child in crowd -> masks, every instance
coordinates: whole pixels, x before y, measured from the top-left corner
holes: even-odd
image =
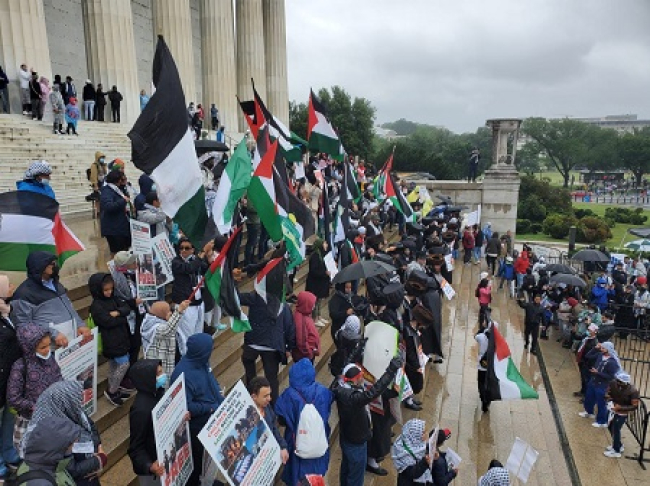
[[[78,136],[77,129],[76,131],[78,121],[80,117],[80,111],[76,103],[76,98],[70,98],[69,102],[65,109],[65,119],[67,124],[67,128],[66,132],[69,136],[71,130],[74,135]]]
[[[506,256],[504,264],[500,267],[498,275],[501,279],[499,286],[500,291],[503,287],[504,281],[506,281],[510,293],[510,297],[513,298],[515,297],[515,286],[514,282],[515,278],[515,271],[513,263],[513,258],[510,256]]]
[[[176,333],[177,327],[182,315],[189,306],[191,301],[185,300],[177,307],[176,311],[172,313],[170,306],[167,302],[163,301],[156,302],[152,304],[149,311],[146,315],[142,324],[141,331],[144,356],[147,359],[161,360],[163,370],[166,375],[171,377],[175,364],[176,342]]]
[[[54,383],[62,380],[62,374],[51,350],[52,339],[48,330],[29,322],[18,327],[17,331],[18,341],[24,356],[13,363],[7,389],[7,404],[16,410],[17,414],[14,428],[14,445],[19,454],[23,458],[22,438],[32,416],[38,398],[44,390]]]
[[[95,273],[89,279],[88,284],[93,300],[90,309],[90,313],[102,336],[103,354],[109,361],[108,389],[104,393],[109,402],[115,406],[121,406],[128,395],[123,394],[120,385],[129,368],[130,332],[127,318],[132,311],[126,301],[114,296],[114,282],[112,276],[106,273]]]
[[[491,302],[491,287],[488,272],[482,272],[480,275],[480,281],[476,289],[475,295],[478,299],[480,308],[479,315],[479,324],[482,326],[486,325],[490,318],[490,310],[489,306]]]

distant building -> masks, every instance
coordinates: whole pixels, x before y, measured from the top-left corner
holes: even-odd
[[[374,129],[374,133],[377,137],[382,138],[388,140],[390,140],[401,137],[399,136],[398,136],[396,131],[390,129],[386,129],[379,126],[375,126]]]

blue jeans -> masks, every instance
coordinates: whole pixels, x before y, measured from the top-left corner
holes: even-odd
[[[622,447],[621,438],[621,430],[627,419],[627,415],[620,415],[615,413],[613,417],[612,421],[610,425],[610,431],[612,436],[613,442],[613,448],[615,451],[620,453],[621,445]]]
[[[474,249],[473,254],[475,261],[480,261],[481,255],[481,251],[482,247],[480,246],[475,246]]]
[[[7,472],[6,463],[18,463],[20,459],[13,445],[14,416],[10,411],[8,406],[6,406],[2,409],[0,409],[0,477],[5,476]]]
[[[522,274],[516,273],[517,290],[518,289],[520,289],[523,283],[524,274]]]
[[[342,458],[340,470],[340,486],[363,486],[364,482],[365,470],[367,462],[367,443],[359,444],[353,444],[346,441],[340,435],[340,444],[342,452]]]
[[[584,408],[587,413],[594,414],[595,405],[598,409],[596,417],[596,421],[600,424],[607,424],[608,412],[606,405],[605,397],[607,386],[607,384],[599,385],[595,385],[592,378],[588,384],[584,402]]]
[[[258,243],[260,230],[260,224],[252,223],[247,223],[247,239],[245,247],[245,253],[244,266],[249,265],[255,262],[255,251],[258,247]]]

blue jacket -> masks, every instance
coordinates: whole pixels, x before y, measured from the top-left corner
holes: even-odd
[[[261,296],[255,292],[240,294],[240,305],[249,307],[249,319],[251,327],[251,331],[245,333],[244,342],[247,345],[256,345],[269,347],[281,353],[283,361],[286,365],[286,357],[285,352],[290,351],[295,348],[295,326],[290,309],[285,304],[280,315],[274,315],[270,308]]]
[[[170,381],[172,384],[184,372],[188,410],[191,414],[190,427],[192,434],[197,434],[203,427],[211,415],[224,400],[219,384],[210,369],[209,364],[210,357],[213,347],[213,341],[210,335],[203,333],[191,335],[187,341],[187,351],[173,371]]]
[[[149,175],[143,173],[139,178],[138,182],[140,190],[139,194],[135,197],[134,204],[137,211],[143,210],[146,202],[146,197],[149,192],[151,192],[154,182]]]
[[[498,276],[504,277],[507,280],[514,280],[515,278],[515,274],[514,265],[510,264],[503,264],[499,269]]]
[[[101,232],[102,236],[122,236],[127,237],[131,235],[130,228],[129,218],[126,211],[127,205],[126,200],[109,186],[103,186],[101,189],[100,203],[101,213],[100,217],[101,227]]]
[[[593,359],[595,357],[594,365],[593,366],[598,372],[591,374],[591,380],[597,388],[606,388],[612,380],[614,380],[616,375],[620,369],[618,362],[611,355],[607,360],[603,360],[603,356],[600,350],[593,348],[586,355],[587,360]]]
[[[307,459],[302,459],[294,454],[295,446],[295,436],[302,410],[307,402],[313,404],[324,421],[325,431],[329,438],[330,433],[329,420],[333,398],[333,393],[326,387],[315,381],[316,372],[309,359],[303,358],[291,367],[289,373],[289,387],[279,396],[275,406],[275,411],[282,421],[286,423],[285,438],[287,445],[287,450],[291,451],[290,458],[284,469],[282,480],[289,485],[295,485],[304,474],[318,474],[325,475],[328,469],[329,459],[329,450],[321,458]]]
[[[52,199],[56,199],[55,194],[51,186],[43,184],[33,179],[27,180],[16,181],[16,186],[18,191],[22,191],[33,192],[45,195],[52,198]]]
[[[609,289],[606,287],[602,287],[596,284],[591,291],[591,303],[596,304],[602,312],[608,307],[608,300],[610,295],[612,296],[616,295],[614,289]]]

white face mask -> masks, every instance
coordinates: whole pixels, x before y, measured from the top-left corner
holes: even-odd
[[[47,186],[51,185],[50,184],[50,180],[46,178],[42,178],[40,182],[44,185]]]
[[[49,359],[50,358],[52,353],[51,349],[49,349],[47,355],[44,356],[38,353],[36,353],[36,356],[41,359],[45,361]]]

